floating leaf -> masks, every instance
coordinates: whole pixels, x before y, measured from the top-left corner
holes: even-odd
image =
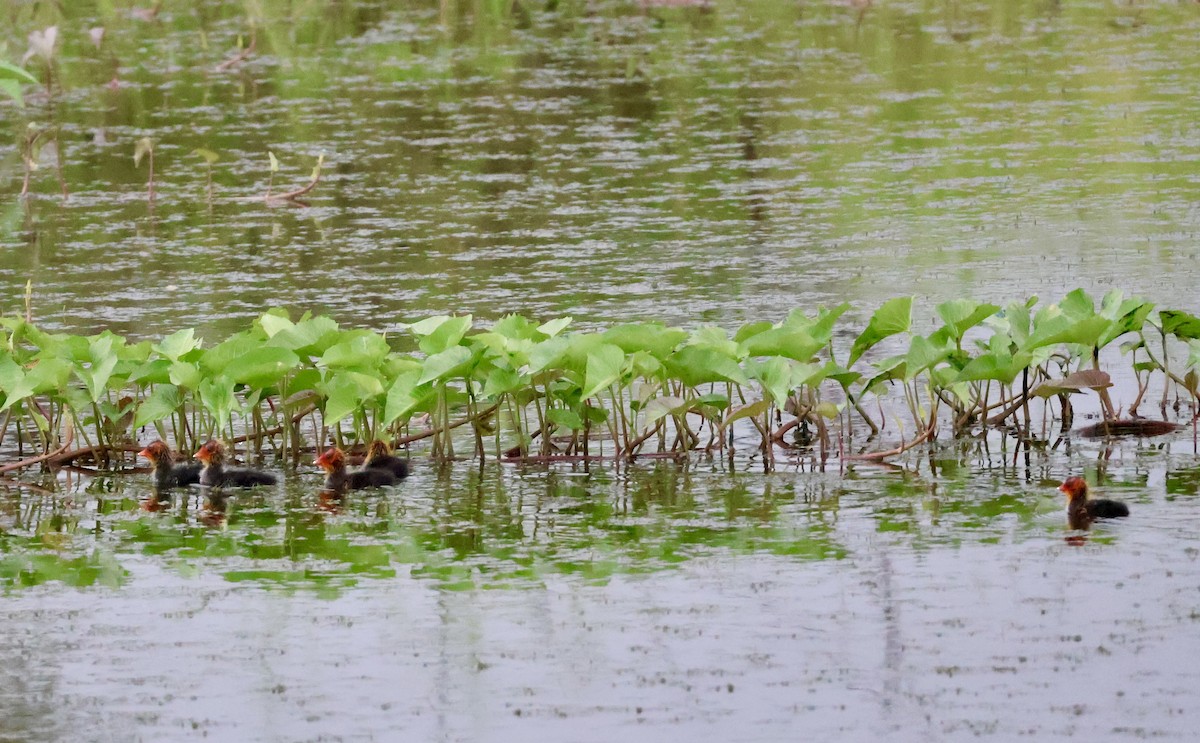
[[[835,419],[840,415],[841,409],[838,405],[828,401],[825,401],[818,404],[814,409],[818,414],[830,420]]]

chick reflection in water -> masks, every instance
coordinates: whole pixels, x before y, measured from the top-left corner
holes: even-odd
[[[152,491],[150,495],[141,505],[142,510],[153,513],[157,513],[166,509],[170,506],[171,493],[162,491],[156,488]]]
[[[224,528],[228,522],[228,495],[213,491],[208,497],[206,506],[199,511],[198,520],[206,526],[214,528]]]

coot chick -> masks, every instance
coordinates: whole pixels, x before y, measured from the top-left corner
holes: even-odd
[[[1094,519],[1126,517],[1130,514],[1129,508],[1123,502],[1106,499],[1088,499],[1088,487],[1084,479],[1078,476],[1069,478],[1060,485],[1059,489],[1069,497],[1067,509],[1068,521],[1071,528],[1085,529]]]
[[[325,490],[340,492],[346,490],[391,486],[397,484],[398,480],[390,470],[367,467],[353,472],[347,470],[345,454],[340,448],[332,447],[323,452],[314,462],[327,472],[327,476],[324,485]]]
[[[364,468],[376,469],[389,471],[397,479],[402,479],[406,477],[409,469],[407,461],[392,455],[389,445],[381,440],[375,440],[369,445],[364,463]]]
[[[225,448],[218,440],[209,440],[197,452],[195,456],[205,464],[199,475],[199,482],[202,486],[242,488],[275,484],[277,479],[272,474],[248,468],[225,468]]]
[[[139,456],[149,459],[154,464],[154,487],[160,491],[178,487],[185,487],[199,482],[200,472],[203,465],[199,462],[190,462],[176,465],[170,448],[162,440],[156,440],[148,445],[139,452]]]

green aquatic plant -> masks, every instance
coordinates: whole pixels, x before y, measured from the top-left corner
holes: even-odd
[[[153,140],[148,137],[142,137],[136,143],[133,157],[135,166],[140,166],[142,158],[146,158],[148,162],[147,201],[149,205],[153,206],[155,199],[154,152],[154,147]]]
[[[0,59],[0,91],[5,93],[20,106],[24,106],[23,85],[32,84],[37,84],[37,79],[23,68],[4,61]]]
[[[1121,340],[1138,388],[1135,410],[1152,378],[1199,403],[1200,319],[1110,291],[1099,304],[1079,289],[1052,305],[1031,300],[998,305],[958,299],[936,307],[939,324],[925,334],[913,331],[913,298],[890,299],[874,312],[846,348],[834,340],[850,305],[791,312],[782,322],[750,322],[732,333],[720,327],[672,328],[653,323],[626,324],[595,332],[570,331],[570,317],[540,323],[512,314],[482,329],[471,316],[438,315],[401,326],[406,336],[394,338],[364,329],[342,329],[332,318],[270,311],[242,330],[208,347],[188,328],[157,341],[132,343],[108,331],[91,336],[45,333],[27,318],[0,318],[0,445],[35,446],[39,460],[65,461],[85,455],[102,462],[131,449],[145,428],[187,450],[214,436],[297,461],[330,442],[346,449],[379,438],[410,445],[426,439],[433,458],[624,458],[723,452],[727,457],[752,440],[768,470],[780,449],[811,453],[815,461],[887,458],[937,437],[944,425],[955,435],[999,429],[1025,442],[1048,440],[1051,419],[1070,430],[1073,396],[1096,393],[1105,430],[1140,430],[1136,422],[1120,421],[1100,355]],[[1151,327],[1161,335],[1162,358],[1152,353],[1143,333]],[[898,446],[869,447],[871,438],[899,434]],[[1182,375],[1166,361],[1181,350],[1167,341],[1183,342]],[[65,451],[77,435],[82,446]]]
[[[211,209],[214,189],[213,184],[213,165],[220,160],[220,156],[215,152],[205,148],[196,148],[190,153],[198,156],[203,159],[205,163],[206,185],[206,201]]]
[[[313,190],[319,183],[324,160],[324,153],[319,154],[308,183],[300,188],[277,194],[272,193],[272,188],[274,175],[280,168],[278,160],[272,152],[268,152],[270,163],[270,175],[266,192],[263,199],[268,202],[277,201],[285,201],[300,205],[306,205],[299,199]]]

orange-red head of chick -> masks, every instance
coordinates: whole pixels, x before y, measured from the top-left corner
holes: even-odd
[[[313,462],[327,472],[333,472],[346,468],[346,457],[343,451],[335,447],[331,447],[325,451]]]
[[[1074,476],[1064,481],[1059,487],[1059,490],[1065,494],[1073,501],[1080,499],[1086,499],[1088,495],[1088,487],[1086,482],[1082,477]]]
[[[169,448],[162,440],[156,440],[142,449],[138,454],[152,462],[157,463],[165,458],[170,462],[171,453]]]
[[[218,440],[209,440],[202,445],[200,449],[196,452],[196,458],[207,464],[218,463],[223,462],[225,454],[223,445]]]

